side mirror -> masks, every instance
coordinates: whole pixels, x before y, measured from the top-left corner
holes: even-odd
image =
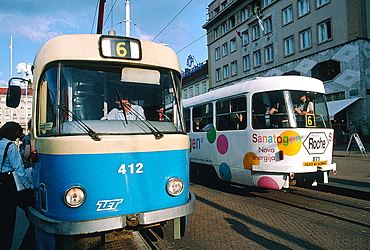
[[[17,108],[19,105],[21,97],[21,87],[18,85],[12,85],[12,83],[17,82],[25,82],[25,81],[29,82],[30,81],[22,78],[11,78],[8,82],[8,88],[6,98],[6,106],[12,108]]]

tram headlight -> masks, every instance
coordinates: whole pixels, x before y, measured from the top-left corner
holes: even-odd
[[[167,191],[169,195],[173,196],[177,196],[181,194],[183,192],[184,188],[184,183],[180,178],[174,177],[175,178],[170,178],[167,183]]]
[[[64,200],[67,206],[75,208],[81,206],[84,202],[86,198],[86,194],[83,188],[78,186],[74,186],[70,188],[65,192]]]

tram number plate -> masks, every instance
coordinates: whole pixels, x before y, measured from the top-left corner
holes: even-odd
[[[303,162],[303,166],[318,166],[327,165],[327,161],[328,163],[327,159],[326,161],[319,161],[307,162]]]
[[[135,164],[123,164],[119,167],[118,172],[119,173],[124,175],[127,174],[140,174],[144,173],[144,164],[142,163],[137,163]]]

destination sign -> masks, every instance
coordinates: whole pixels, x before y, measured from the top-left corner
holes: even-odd
[[[125,37],[105,36],[101,36],[100,41],[100,53],[102,57],[117,58],[125,59],[140,60],[141,58],[141,45],[138,39],[129,38]]]

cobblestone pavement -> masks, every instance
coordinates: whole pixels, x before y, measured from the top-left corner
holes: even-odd
[[[193,183],[190,187],[197,197],[196,211],[189,216],[187,236],[168,249],[370,249],[370,238],[336,226],[337,220],[324,220],[323,215],[307,212],[303,213],[299,210],[281,210],[281,206],[270,206],[265,203],[261,203],[260,199],[251,195],[241,195],[224,192]],[[359,150],[346,151],[346,145],[335,147],[333,161],[337,163],[337,174],[329,176],[329,185],[364,190],[370,193],[370,157],[364,157]],[[25,217],[23,211],[19,209],[18,214],[13,249],[17,250],[24,235],[24,230],[28,225],[28,221]],[[369,217],[370,203],[363,215]],[[365,145],[365,149],[370,149],[370,145]],[[169,234],[169,230],[165,230],[165,235]],[[348,206],[349,212],[352,206]]]
[[[369,249],[370,243],[369,226],[365,226],[366,234],[358,229],[352,229],[348,226],[343,221],[314,212],[286,206],[272,201],[268,202],[252,195],[238,195],[212,189],[193,183],[191,187],[197,196],[196,211],[189,216],[188,237],[204,249]],[[363,200],[363,216],[369,216],[370,202]],[[349,204],[348,209],[352,209]]]

